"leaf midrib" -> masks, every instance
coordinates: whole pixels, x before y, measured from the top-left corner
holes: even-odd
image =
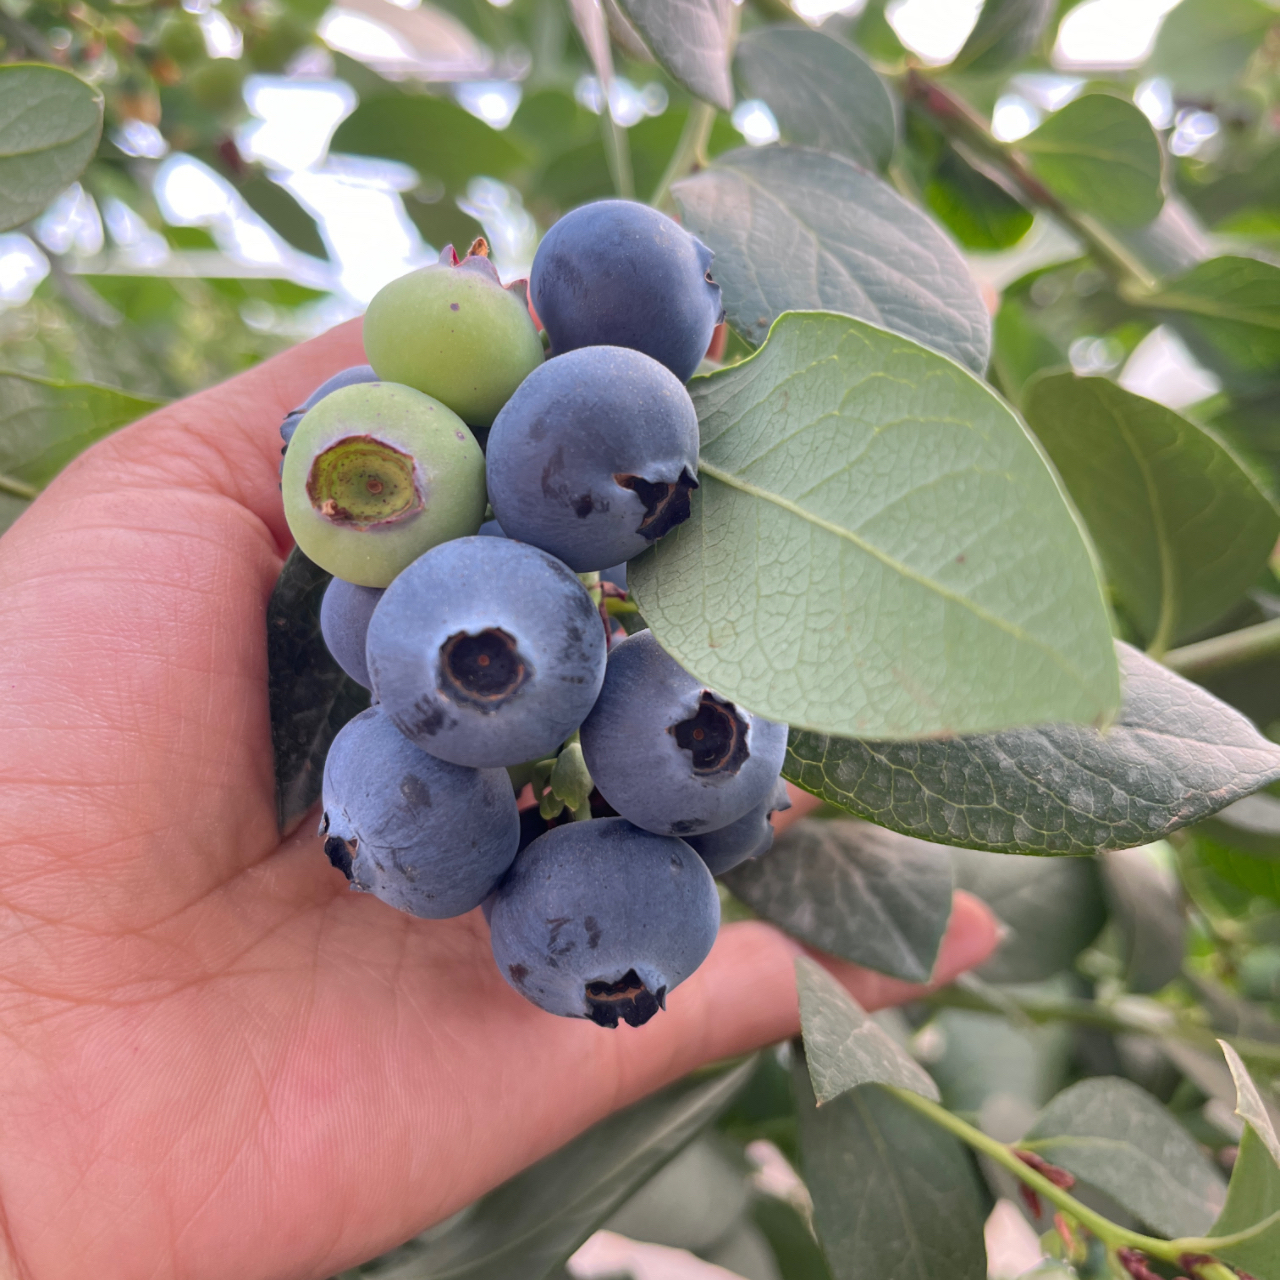
[[[944,600],[960,606],[987,625],[1042,652],[1084,690],[1089,684],[1075,667],[1064,661],[1062,655],[1021,627],[986,610],[975,602],[931,579],[899,561],[853,531],[813,513],[793,501],[754,484],[713,464],[700,454],[699,472],[745,494],[768,502],[848,542],[889,569]]]
[[[1113,404],[1107,403],[1106,409],[1125,445],[1129,450],[1142,477],[1156,538],[1157,554],[1160,565],[1161,599],[1155,631],[1149,641],[1148,651],[1158,656],[1164,653],[1173,641],[1179,603],[1176,563],[1167,526],[1167,517],[1156,482],[1147,458],[1138,445],[1122,415]]]

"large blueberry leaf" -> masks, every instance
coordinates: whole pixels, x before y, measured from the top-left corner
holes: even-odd
[[[1171,81],[1180,98],[1214,101],[1236,84],[1276,21],[1276,9],[1262,0],[1182,0],[1162,22],[1151,58],[1147,61],[1146,74],[1162,76]]]
[[[0,373],[0,490],[18,497],[31,498],[72,458],[100,438],[157,408],[162,401],[91,383],[69,382],[5,371]]]
[[[1070,967],[1078,954],[1094,941],[1107,920],[1107,909],[1096,858],[1048,858],[953,848],[951,852],[956,885],[986,902],[1006,931],[996,950],[977,972],[985,980],[997,983],[1025,983],[1042,981]]]
[[[740,1225],[752,1193],[746,1171],[709,1137],[691,1143],[633,1195],[604,1223],[604,1229],[631,1239],[706,1254]]]
[[[727,111],[735,105],[730,69],[730,51],[737,18],[732,0],[618,0],[626,15],[644,38],[657,60],[674,79],[700,98]]]
[[[790,781],[851,812],[898,831],[932,841],[1000,852],[1048,854],[1081,854],[1148,843],[1207,816],[1280,778],[1280,747],[1263,737],[1245,716],[1129,646],[1117,642],[1126,694],[1117,721],[1104,732],[1081,725],[1050,724],[996,733],[908,743],[834,738],[806,731],[792,732],[784,774]]]
[[[985,1280],[987,1273],[982,1230],[986,1212],[976,1166],[958,1140],[878,1084],[864,1085],[817,1107],[804,1060],[798,1053],[792,1070],[803,1173],[813,1199],[815,1228],[835,1280]]]
[[[751,343],[760,344],[779,315],[792,310],[822,310],[846,313],[905,335],[982,373],[990,352],[990,321],[980,293],[961,255],[933,221],[873,173],[840,156],[792,145],[732,150],[703,171],[672,186],[686,225],[717,253],[711,272],[722,287],[728,322]]]
[[[1186,946],[1187,923],[1180,883],[1172,869],[1173,851],[1166,844],[1105,851],[1101,860],[1102,879],[1113,920],[1126,988],[1137,993],[1150,994],[1160,990],[1182,973]]]
[[[19,226],[36,215],[62,190],[76,180],[94,154],[101,131],[103,115],[103,96],[99,91],[64,69],[41,64],[13,64],[0,67],[0,232]]]
[[[1280,514],[1236,454],[1216,435],[1166,406],[1132,393],[1103,377],[1079,378],[1067,373],[1037,377],[1024,393],[1023,406],[1028,423],[1050,455],[1091,532],[1109,582],[1125,612],[1146,639],[1161,652],[1217,620],[1242,597],[1265,567],[1280,533]]]
[[[833,36],[799,26],[768,25],[754,29],[741,39],[735,57],[735,72],[746,96],[764,100],[772,111],[784,141],[844,155],[869,169],[883,169],[891,158],[897,137],[893,102],[884,81],[852,46]]]
[[[480,174],[501,178],[528,161],[528,156],[512,137],[486,124],[449,99],[421,94],[374,97],[362,102],[339,126],[330,144],[333,152],[371,155],[401,161],[425,175],[439,179],[451,191],[461,191],[470,177]]]
[[[796,959],[796,974],[806,1061],[817,1104],[823,1105],[849,1090],[870,1083],[895,1085],[936,1101],[941,1098],[936,1084],[919,1063],[870,1017],[837,980],[816,962],[804,956]]]
[[[1039,127],[1016,143],[1028,156],[1034,173],[1065,203],[1087,210],[1090,214],[1118,225],[1135,226],[1151,221],[1159,213],[1163,200],[1161,188],[1162,160],[1159,142],[1148,118],[1130,101],[1105,93],[1090,93],[1071,102],[1047,118]]]
[[[953,68],[982,72],[997,71],[1012,63],[1018,62],[1032,52],[1052,17],[1058,10],[1057,0],[985,0],[974,27],[952,64]]]
[[[1261,792],[1238,801],[1196,826],[1194,832],[1196,854],[1222,877],[1254,894],[1264,896],[1280,904],[1280,799]]]
[[[1030,229],[1035,216],[1001,185],[951,147],[942,152],[922,188],[922,195],[928,207],[947,227],[965,248],[988,252],[1007,248],[1018,242]],[[1004,312],[1011,299],[1005,296],[997,324],[997,368],[1000,360],[1000,326],[1009,324]]]
[[[1252,387],[1280,374],[1280,265],[1252,258],[1225,256],[1205,260],[1167,283],[1145,302],[1154,308],[1167,314],[1198,356],[1234,384]]]
[[[1047,720],[1090,721],[1107,716],[1119,703],[1118,675],[1106,612],[1091,552],[1043,457],[1018,419],[990,389],[957,363],[905,339],[846,316],[808,313],[784,316],[753,358],[690,384],[701,427],[699,482],[690,519],[630,564],[628,580],[646,620],[662,646],[707,686],[767,717],[822,732],[894,737],[972,731]]]
[[[322,597],[331,577],[295,548],[287,558],[268,605],[267,622],[269,697],[276,780],[277,817],[281,831],[286,833],[320,796],[325,756],[336,734],[347,721],[369,705],[369,693],[345,675],[327,650],[320,629],[319,613]]]
[[[1185,1128],[1164,1106],[1137,1084],[1118,1078],[1106,1077],[1083,1080],[1054,1097],[1017,1145],[1064,1169],[1106,1194],[1160,1234],[1170,1237],[1201,1235],[1208,1230],[1223,1207],[1226,1189],[1224,1180]]]
[[[861,822],[803,820],[780,835],[768,856],[741,864],[723,877],[731,891],[765,918],[814,947],[879,972],[910,981],[928,981],[952,908],[952,871],[947,851]]]
[[[541,1280],[554,1272],[622,1203],[717,1118],[748,1082],[756,1066],[754,1058],[712,1078],[686,1080],[605,1119],[557,1151],[489,1193],[451,1225],[410,1246],[402,1270],[387,1272],[387,1280],[398,1276],[405,1280]]]

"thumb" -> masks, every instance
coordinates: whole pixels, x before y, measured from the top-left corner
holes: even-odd
[[[35,507],[54,507],[106,492],[167,491],[169,500],[180,500],[183,490],[231,498],[258,517],[271,531],[280,549],[290,544],[279,493],[280,425],[285,415],[330,376],[344,368],[365,362],[359,318],[292,348],[219,385],[176,402],[100,441],[72,463],[37,501]]]

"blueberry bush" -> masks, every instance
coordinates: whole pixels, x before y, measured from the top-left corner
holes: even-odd
[[[816,962],[797,962],[803,1039],[693,1077],[605,1121],[444,1224],[352,1273],[408,1280],[553,1278],[597,1227],[688,1249],[750,1280],[982,1280],[985,1224],[997,1200],[1015,1205],[1044,1250],[1036,1277],[1280,1280],[1280,10],[1266,0],[1180,0],[1139,65],[1062,74],[1059,31],[1093,0],[986,0],[951,60],[931,66],[903,45],[881,0],[807,24],[782,0],[442,0],[410,10],[488,54],[482,71],[523,91],[502,130],[465,109],[464,76],[397,76],[322,46],[324,4],[223,0],[215,15],[239,43],[215,57],[208,5],[3,0],[0,7],[0,230],[29,233],[50,270],[29,300],[0,312],[0,516],[8,524],[70,458],[108,432],[283,345],[324,278],[231,272],[208,231],[166,222],[153,190],[156,155],[169,148],[205,162],[305,265],[333,252],[310,212],[239,146],[246,76],[325,65],[352,93],[329,152],[401,165],[404,211],[440,259],[389,284],[369,306],[366,365],[328,382],[284,422],[283,498],[297,541],[267,614],[280,827],[321,812],[325,854],[354,886],[428,919],[484,906],[504,977],[550,1013],[642,1025],[708,952],[720,918],[764,917],[813,948],[908,982],[929,980],[958,887],[986,901],[1006,928],[980,971],[890,1014],[867,1015]],[[489,261],[472,181],[505,183],[543,234],[526,289]],[[188,269],[126,269],[59,240],[70,192],[105,210],[116,246],[157,236]],[[820,798],[822,807],[772,840],[783,780]],[[584,940],[571,965],[530,924],[552,913]],[[610,91],[644,82],[666,108],[629,115]]]

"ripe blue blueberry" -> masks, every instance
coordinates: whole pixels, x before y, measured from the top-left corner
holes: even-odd
[[[686,841],[697,852],[714,876],[719,876],[745,861],[762,856],[772,848],[774,833],[769,817],[772,812],[791,808],[785,782],[780,777],[769,796],[738,819],[726,826],[703,834],[685,837]]]
[[[482,904],[511,865],[519,844],[519,819],[515,798],[506,770],[464,768],[429,756],[407,740],[376,705],[349,721],[335,738],[326,760],[323,784],[324,813],[320,830],[330,862],[347,876],[354,889],[371,893],[395,908],[423,918],[440,919],[461,915]]]
[[[492,949],[502,975],[517,991],[542,1009],[562,1016],[588,1018],[602,1026],[643,1025],[665,1005],[666,996],[701,964],[713,945],[719,925],[719,901],[712,875],[684,841],[645,832],[618,817],[557,825],[522,850],[494,898],[490,918]]]
[[[334,577],[326,589],[321,606],[320,617],[322,636],[331,655],[349,677],[367,689],[371,687],[365,652],[367,630],[374,609],[382,597],[384,589],[359,586]]]
[[[556,356],[585,346],[612,345],[640,350],[665,365],[682,382],[689,380],[707,350],[715,326],[724,315],[720,288],[711,278],[712,251],[668,217],[642,203],[606,199],[575,209],[556,222],[541,242],[531,268],[529,291]]]
[[[698,423],[690,395],[669,371],[646,355],[619,347],[592,346],[550,360],[527,377],[499,414],[491,431],[486,463],[487,494],[505,534],[551,552],[579,573],[607,568],[638,554],[690,515],[690,492],[697,487]]]
[[[281,424],[280,432],[285,451],[305,413],[334,391],[347,386],[379,380],[371,366],[366,364],[349,367],[334,375],[319,386],[296,408],[288,413]]]
[[[602,796],[618,813],[646,831],[688,837],[727,826],[771,795],[783,763],[788,726],[763,719],[718,696],[688,673],[660,647],[647,629],[616,643],[609,653],[606,677],[595,707],[581,727],[580,738],[585,761]]]
[[[601,618],[585,587],[562,563],[537,548],[508,538],[476,536],[446,542],[419,557],[392,582],[373,614],[365,648],[375,695],[397,727],[422,749],[458,764],[487,767],[513,765],[547,756],[577,728],[595,701],[604,675],[606,648]]]

